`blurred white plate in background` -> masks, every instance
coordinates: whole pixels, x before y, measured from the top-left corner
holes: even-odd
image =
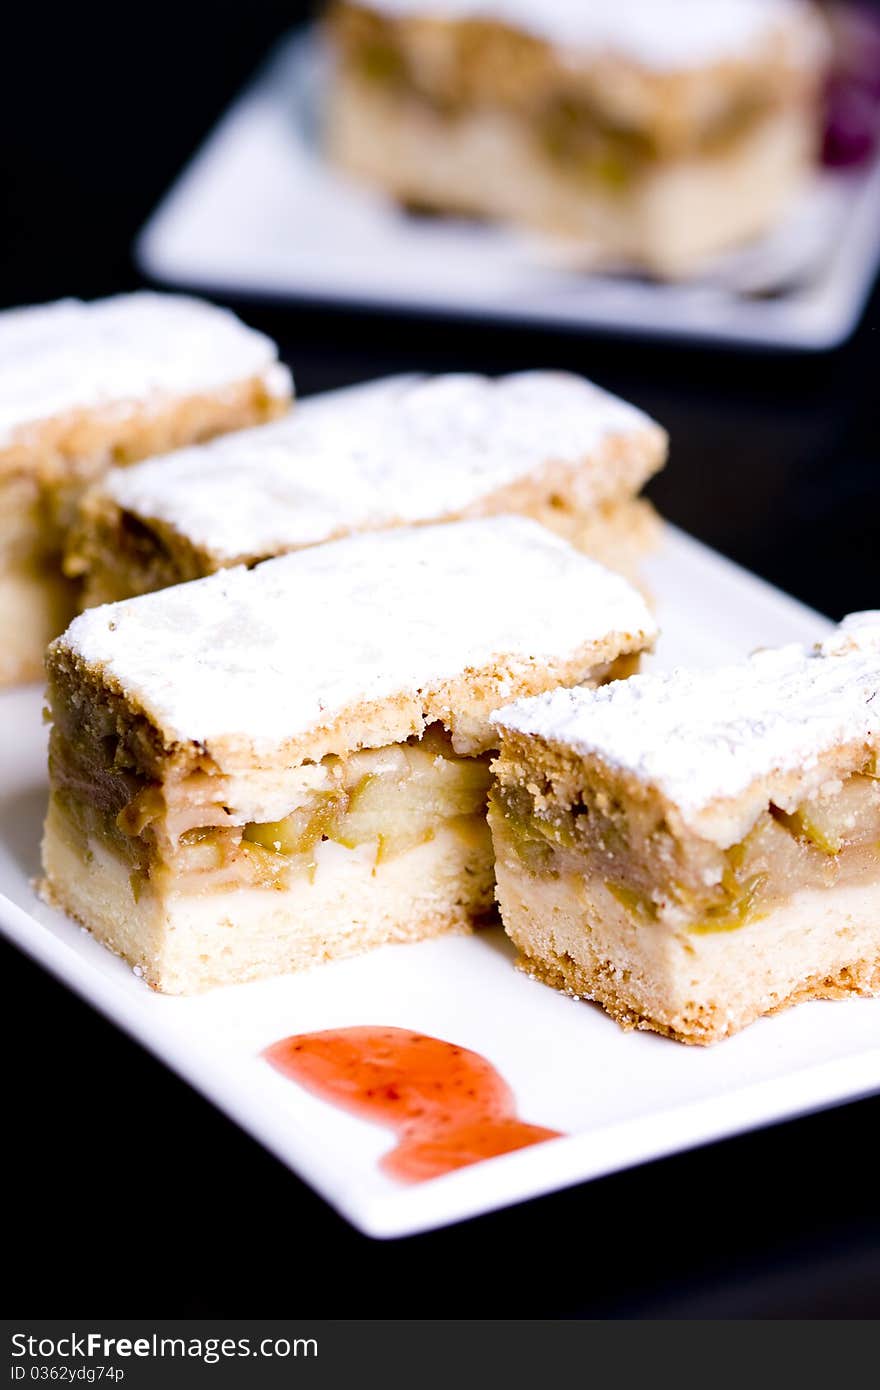
[[[374,1236],[397,1236],[437,1227],[729,1135],[880,1089],[880,998],[806,1004],[764,1020],[712,1049],[688,1048],[649,1033],[625,1033],[597,1007],[571,1000],[515,971],[512,947],[499,929],[380,950],[303,973],[181,998],[154,994],[126,966],[61,913],[38,901],[30,880],[38,872],[40,831],[47,793],[41,690],[32,688],[0,694],[0,931],[194,1086],[288,1165],[359,1229]],[[523,1119],[564,1132],[565,1136],[414,1186],[400,1186],[380,1171],[376,1160],[395,1143],[389,1131],[327,1105],[273,1071],[259,1055],[266,1046],[293,1033],[365,1024],[397,1026],[424,1032],[484,1054],[510,1083]],[[663,634],[654,662],[665,667],[680,663],[711,665],[742,655],[753,647],[822,637],[828,621],[670,527],[664,545],[651,562],[647,579],[656,595]],[[89,1080],[99,1094],[106,1083],[98,1074]],[[137,1104],[137,1096],[119,1095],[118,1104]],[[196,1167],[212,1155],[189,1154]],[[118,1076],[111,1057],[107,1077]]]
[[[491,224],[412,217],[378,194],[335,172],[321,157],[318,128],[325,57],[314,35],[305,31],[283,41],[170,190],[137,239],[136,256],[144,272],[156,280],[210,292],[433,312],[548,325],[818,351],[840,345],[857,326],[880,259],[880,162],[858,174],[823,174],[784,224],[764,240],[720,261],[698,284],[664,285],[635,278],[575,273],[536,240]]]

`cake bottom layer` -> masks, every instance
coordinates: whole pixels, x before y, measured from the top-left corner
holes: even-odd
[[[339,957],[354,955],[390,942],[412,942],[444,933],[466,931],[492,911],[494,878],[490,839],[482,821],[469,834],[440,824],[432,840],[377,863],[375,845],[351,851],[328,841],[318,847],[314,873],[298,877],[285,889],[247,887],[198,891],[194,881],[176,891],[173,883],[160,894],[148,885],[138,888],[128,866],[96,838],[86,842],[53,798],[48,812],[43,847],[44,895],[87,927],[99,940],[137,969],[154,989],[177,995],[303,969]]]
[[[771,112],[722,148],[687,158],[647,164],[620,184],[570,171],[543,151],[538,133],[525,119],[486,109],[448,119],[410,99],[398,97],[348,74],[340,73],[331,104],[327,138],[332,156],[351,172],[381,186],[401,201],[447,212],[514,220],[578,242],[595,262],[632,266],[673,278],[694,273],[706,259],[771,227],[812,168],[815,150],[814,118],[801,108]]]
[[[705,1044],[724,1039],[764,1015],[806,1000],[880,993],[880,878],[865,879],[830,888],[802,890],[761,920],[727,931],[695,933],[634,921],[626,927],[587,915],[576,877],[540,879],[506,862],[497,864],[497,894],[505,929],[521,953],[520,966],[544,982],[574,996],[597,1002],[624,1027],[654,1031],[688,1043]]]
[[[60,571],[24,566],[0,571],[0,687],[44,679],[43,657],[48,643],[63,631],[76,612],[76,587],[61,576]]]

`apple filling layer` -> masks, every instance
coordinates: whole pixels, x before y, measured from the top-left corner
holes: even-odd
[[[816,795],[790,811],[770,804],[741,841],[725,849],[703,839],[674,837],[657,802],[623,802],[604,792],[590,796],[589,803],[561,807],[532,785],[506,785],[493,794],[495,820],[500,827],[496,848],[532,876],[558,879],[573,875],[581,879],[596,907],[613,916],[647,924],[661,922],[698,934],[726,931],[758,922],[799,890],[828,888],[876,875],[880,864],[880,784],[873,761],[858,773],[829,783]]]
[[[570,68],[538,39],[500,24],[475,19],[421,30],[421,35],[379,15],[342,4],[335,10],[333,31],[348,69],[358,80],[424,114],[451,123],[477,110],[513,113],[534,132],[536,150],[570,174],[595,179],[613,188],[622,186],[658,160],[693,153],[714,153],[766,119],[790,92],[791,82],[759,66],[745,82],[735,83],[725,100],[718,89],[690,121],[676,120],[645,97],[636,110],[622,115],[620,93],[609,92],[596,69],[573,81]]]
[[[320,766],[324,785],[309,792],[305,799],[280,820],[246,823],[240,837],[244,852],[268,854],[268,864],[284,873],[314,871],[316,847],[328,840],[351,850],[367,847],[377,863],[433,839],[441,823],[469,838],[485,835],[485,806],[489,783],[488,757],[466,758],[455,756],[448,737],[435,727],[420,740],[352,754],[347,759],[327,758]]]
[[[164,785],[146,783],[120,770],[86,771],[72,759],[65,764],[54,746],[54,794],[69,821],[77,825],[84,843],[94,839],[128,862],[135,892],[173,882],[175,890],[227,889],[237,886],[283,888],[299,879],[314,880],[323,844],[330,841],[376,866],[434,838],[441,826],[457,836],[468,850],[492,858],[485,809],[490,774],[488,757],[457,757],[445,732],[435,725],[419,740],[335,756],[268,778],[263,787],[252,777],[261,808],[283,804],[283,813],[272,819],[248,819],[246,810],[235,805],[236,789],[228,780],[200,770]]]

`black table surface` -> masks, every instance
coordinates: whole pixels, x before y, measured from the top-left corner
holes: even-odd
[[[42,1315],[383,1316],[508,1317],[873,1316],[880,1312],[880,1224],[875,1197],[878,1099],[864,1101],[676,1157],[430,1235],[380,1244],[355,1233],[292,1175],[179,1080],[14,950],[2,946],[6,1199],[3,1223],[8,1308]],[[302,394],[400,369],[567,367],[584,372],[646,408],[670,429],[671,464],[650,490],[665,516],[830,616],[880,604],[877,576],[880,437],[877,403],[880,296],[876,295],[853,342],[830,355],[749,354],[600,337],[254,303],[233,306],[279,340]],[[134,234],[186,158],[298,7],[251,0],[247,6],[118,8],[110,21],[81,6],[18,12],[8,51],[20,60],[0,94],[5,138],[0,144],[0,304],[107,293],[139,284],[129,253]]]

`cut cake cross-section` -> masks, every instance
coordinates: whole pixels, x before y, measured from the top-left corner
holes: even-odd
[[[180,993],[298,968],[381,944],[467,928],[493,906],[493,863],[485,811],[493,709],[559,683],[596,682],[628,671],[653,640],[656,625],[636,590],[533,522],[520,518],[492,518],[351,538],[85,612],[49,650],[51,800],[44,840],[46,892],[161,990]]]
[[[802,0],[455,0],[341,0],[331,7],[328,28],[336,59],[328,86],[326,137],[329,154],[344,168],[410,206],[509,220],[569,242],[575,261],[676,277],[698,273],[713,257],[773,227],[811,178],[818,159],[830,41],[820,8]]]
[[[496,851],[498,894],[503,920],[527,970],[576,996],[599,1001],[619,1022],[699,1044],[724,1038],[762,1015],[806,999],[875,993],[880,985],[880,613],[853,615],[815,649],[793,646],[759,652],[742,664],[715,670],[639,676],[595,690],[559,690],[515,703],[492,719],[503,739],[489,811]]]

